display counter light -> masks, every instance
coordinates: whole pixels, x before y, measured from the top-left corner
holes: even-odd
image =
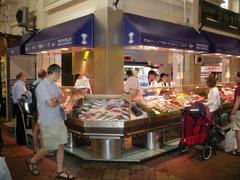
[[[46,51],[41,51],[42,54],[46,54],[48,52]]]

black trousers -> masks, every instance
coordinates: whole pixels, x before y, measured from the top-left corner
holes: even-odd
[[[19,108],[18,104],[14,104],[14,110],[16,118],[16,136],[17,144],[20,145],[26,145],[26,137],[25,135],[24,124],[22,123],[25,123],[25,128],[26,126],[26,118],[24,118],[25,121],[23,122],[22,116],[21,112]]]

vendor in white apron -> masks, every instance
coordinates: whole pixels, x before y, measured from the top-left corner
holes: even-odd
[[[168,77],[169,79],[169,75],[165,73],[161,73],[160,75],[160,79],[159,84],[158,82],[159,87],[163,87],[160,89],[160,93],[163,93],[167,91],[165,90],[169,88],[167,87],[171,87],[171,82],[170,84]]]

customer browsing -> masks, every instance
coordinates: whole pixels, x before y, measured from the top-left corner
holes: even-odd
[[[37,164],[48,152],[52,151],[57,150],[56,159],[57,159],[57,163],[56,178],[74,179],[74,177],[63,170],[64,150],[64,146],[67,142],[68,135],[67,134],[67,129],[64,123],[63,117],[61,115],[60,104],[64,103],[65,99],[59,87],[54,83],[59,79],[61,75],[61,68],[57,64],[53,64],[48,67],[47,72],[47,77],[43,80],[40,83],[36,89],[37,102],[38,108],[40,128],[42,132],[43,142],[43,146],[32,158],[27,161],[27,164],[29,169],[33,175],[39,175],[39,170],[38,172]]]

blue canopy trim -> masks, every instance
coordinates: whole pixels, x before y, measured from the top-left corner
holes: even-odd
[[[20,37],[20,39],[16,41],[16,43],[12,46],[14,47],[7,48],[7,56],[14,56],[27,54],[25,52],[25,44],[36,34],[34,33],[29,33],[27,34],[26,34]]]
[[[153,46],[167,48],[172,48],[188,50],[203,51],[209,51],[209,44],[207,40],[203,37],[192,27],[172,23],[156,19],[149,18],[128,13],[124,13],[124,46],[133,46],[140,45]]]
[[[202,30],[201,33],[209,42],[210,44],[210,53],[218,53],[227,54],[236,55],[240,55],[240,40],[236,38],[231,37],[218,34]]]
[[[54,49],[64,48],[71,47],[80,47],[93,48],[94,46],[94,16],[95,15],[91,14],[89,15],[56,25],[42,30],[33,38],[26,44],[26,52],[29,53],[35,53],[40,51],[44,51]]]

